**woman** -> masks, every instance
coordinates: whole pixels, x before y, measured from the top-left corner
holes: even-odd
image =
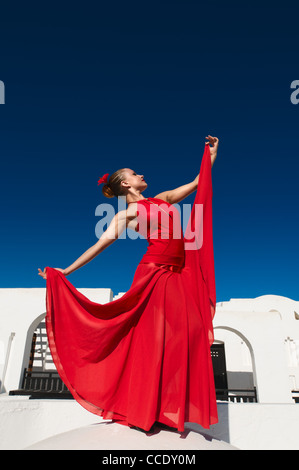
[[[219,140],[208,135],[199,175],[191,183],[161,193],[152,198],[143,198],[142,193],[147,187],[144,177],[127,168],[119,170],[108,179],[106,174],[98,183],[104,182],[103,193],[106,197],[125,196],[128,208],[117,213],[100,239],[71,265],[65,269],[47,267],[38,274],[47,280],[46,297],[47,314],[46,319],[48,339],[54,363],[62,379],[76,400],[86,409],[100,416],[148,431],[156,421],[183,432],[185,422],[195,422],[207,428],[218,421],[213,372],[210,350],[213,339],[212,321],[216,303],[212,231],[212,185],[211,170],[217,155]],[[117,239],[126,226],[144,235],[149,243],[147,251],[138,265],[130,289],[119,299],[103,304],[93,302],[80,293],[65,277],[89,262]],[[178,210],[172,205],[181,201],[196,190],[196,194],[185,235],[179,227],[181,237],[177,236]],[[203,207],[201,221],[197,216],[197,207]]]

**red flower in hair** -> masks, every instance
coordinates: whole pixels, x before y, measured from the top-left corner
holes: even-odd
[[[108,178],[109,174],[108,173],[104,175],[100,178],[99,177],[98,184],[99,185],[102,183],[107,183]]]

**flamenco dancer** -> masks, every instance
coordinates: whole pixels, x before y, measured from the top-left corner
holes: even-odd
[[[185,422],[197,423],[206,429],[218,421],[213,371],[210,350],[213,340],[213,320],[216,302],[212,224],[212,180],[211,169],[216,159],[219,141],[217,137],[207,136],[199,173],[193,181],[180,187],[145,198],[142,194],[147,187],[144,177],[127,168],[119,169],[108,178],[108,173],[98,180],[103,184],[102,191],[107,198],[125,196],[128,208],[117,213],[99,240],[66,269],[47,267],[38,274],[46,280],[46,323],[49,346],[58,373],[76,400],[86,409],[95,414],[131,427],[147,431],[156,423],[174,428],[183,433]],[[130,289],[120,298],[104,304],[99,304],[88,299],[71,284],[66,276],[88,263],[115,241],[126,227],[138,232],[148,240],[148,248],[136,269]],[[174,205],[196,191],[195,198],[184,235],[180,224],[178,237],[178,211]]]

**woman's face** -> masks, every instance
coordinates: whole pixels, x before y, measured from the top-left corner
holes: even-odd
[[[148,185],[147,184],[144,179],[144,176],[140,174],[137,174],[134,170],[130,169],[126,169],[125,172],[125,177],[124,181],[126,181],[129,185],[131,187],[142,192],[146,189]]]

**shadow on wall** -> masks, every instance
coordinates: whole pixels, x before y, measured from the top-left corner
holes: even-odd
[[[4,344],[3,347],[3,353],[2,355],[4,363],[2,372],[1,374],[2,378],[0,381],[0,393],[6,393],[6,389],[4,385],[9,362],[12,345],[15,336],[15,332],[11,332],[10,336],[9,336],[7,348],[5,358],[4,357]]]
[[[211,426],[210,429],[206,429],[199,425],[195,423],[186,423],[185,428],[185,433],[189,430],[202,434],[207,439],[211,438],[230,443],[229,418],[229,404],[225,402],[221,403],[217,402],[218,414],[218,423]]]

